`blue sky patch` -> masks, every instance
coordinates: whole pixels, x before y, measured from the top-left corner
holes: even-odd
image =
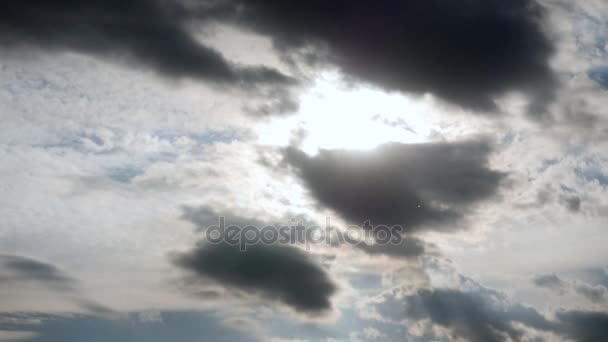
[[[594,68],[589,70],[587,74],[589,78],[604,88],[608,89],[608,66],[602,66],[604,67],[600,67]]]
[[[604,186],[608,186],[608,175],[603,172],[600,167],[596,162],[594,162],[582,168],[575,168],[575,172],[578,177],[588,182],[598,181],[600,185]]]
[[[143,169],[136,167],[126,167],[122,168],[113,168],[108,170],[107,173],[110,178],[115,181],[123,183],[128,183],[135,177],[144,173]]]

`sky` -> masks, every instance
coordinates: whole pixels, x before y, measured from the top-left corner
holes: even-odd
[[[3,4],[0,16],[0,341],[60,342],[249,341],[279,342],[396,341],[531,341],[608,341],[608,62],[608,4],[602,0],[457,0],[302,1],[258,0],[22,0]]]

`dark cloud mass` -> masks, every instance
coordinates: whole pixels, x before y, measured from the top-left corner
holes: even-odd
[[[263,67],[240,67],[229,62],[218,52],[200,43],[188,32],[187,27],[191,16],[187,8],[178,1],[148,0],[95,0],[83,1],[63,0],[58,1],[30,0],[5,2],[0,11],[0,48],[39,47],[54,50],[72,50],[100,56],[124,58],[135,61],[153,69],[166,76],[199,78],[222,84],[226,83],[248,85],[260,83],[292,83],[291,79],[274,70]]]
[[[452,229],[456,226],[446,226],[445,222],[454,223],[464,216],[473,204],[496,194],[504,174],[489,168],[487,164],[491,148],[490,144],[484,141],[470,141],[455,143],[402,144],[398,143],[385,144],[372,151],[323,150],[318,155],[311,157],[293,147],[286,150],[286,159],[304,181],[313,196],[322,204],[334,210],[350,223],[361,225],[368,219],[374,224],[402,225],[408,230],[424,225],[444,224],[442,229]]]
[[[219,6],[213,7],[213,13],[222,19],[229,18],[240,24],[274,38],[275,46],[289,57],[303,53],[309,60],[320,61],[339,66],[348,77],[382,86],[387,89],[418,93],[431,92],[444,99],[467,108],[490,110],[496,109],[493,99],[510,91],[521,91],[530,95],[532,102],[531,110],[542,111],[544,102],[553,98],[554,77],[547,63],[554,49],[542,30],[543,9],[533,0],[474,0],[470,1],[416,0],[383,0],[379,1],[351,0],[326,1],[322,0],[298,1],[266,0],[228,0],[216,2]]]
[[[283,245],[267,245],[259,244],[248,246],[247,251],[241,251],[238,245],[231,245],[226,243],[214,244],[201,243],[192,251],[174,256],[174,263],[180,267],[204,278],[215,280],[223,285],[251,293],[255,293],[265,298],[282,302],[300,312],[308,314],[319,314],[331,309],[331,296],[336,292],[337,288],[323,269],[315,263],[301,250],[295,247]]]
[[[286,58],[292,60],[306,50],[307,59],[326,65],[337,65],[349,79],[371,83],[387,89],[422,94],[429,92],[458,105],[475,110],[495,111],[494,99],[512,91],[519,91],[529,95],[534,113],[544,113],[544,104],[553,98],[554,77],[548,65],[553,48],[543,33],[541,26],[543,9],[532,0],[416,1],[412,0],[352,1],[289,1],[227,0],[221,1],[137,0],[96,0],[82,1],[66,0],[54,1],[32,0],[5,2],[0,13],[0,48],[8,49],[32,46],[45,49],[75,51],[115,59],[125,59],[148,67],[169,77],[193,77],[220,84],[237,84],[247,88],[261,84],[286,85],[296,83],[293,79],[273,69],[261,66],[245,67],[229,62],[217,51],[197,41],[188,28],[194,25],[221,22],[234,24],[272,37],[275,45]],[[264,93],[276,96],[274,100],[247,110],[257,116],[293,111],[298,105],[284,89],[277,87]]]

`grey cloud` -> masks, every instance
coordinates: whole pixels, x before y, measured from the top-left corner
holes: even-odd
[[[534,278],[534,284],[540,287],[549,289],[563,295],[568,292],[578,294],[593,303],[603,303],[608,302],[608,289],[602,285],[594,285],[578,280],[564,280],[554,274],[549,275],[539,275]]]
[[[545,331],[553,329],[553,324],[533,309],[515,304],[501,304],[502,298],[497,298],[495,295],[481,292],[475,293],[462,292],[457,290],[437,289],[433,290],[420,290],[415,294],[405,298],[406,314],[407,318],[415,320],[430,319],[433,323],[450,329],[454,337],[462,338],[468,341],[490,342],[499,341],[520,341],[525,333],[513,325],[513,323],[520,323],[533,328]]]
[[[199,231],[204,231],[208,228],[215,225],[215,226],[219,225],[221,216],[225,219],[226,226],[230,226],[232,225],[243,228],[248,226],[263,227],[268,225],[259,220],[238,215],[226,210],[222,211],[215,210],[209,206],[191,207],[193,206],[184,206],[182,209],[182,219],[186,220],[194,224]]]
[[[564,291],[565,284],[557,275],[553,274],[547,275],[540,275],[536,276],[533,280],[534,284],[539,287],[542,287],[561,292]]]
[[[566,311],[564,312],[557,312],[557,317],[561,323],[559,330],[561,333],[581,342],[587,342],[608,341],[608,314],[599,312],[571,311]]]
[[[385,255],[398,258],[415,258],[425,254],[425,245],[423,241],[414,237],[404,236],[399,244],[374,244],[360,243],[355,246],[370,255]]]
[[[385,144],[371,151],[323,150],[311,157],[293,147],[288,148],[285,152],[286,159],[305,183],[313,197],[321,204],[332,209],[353,224],[361,225],[369,219],[372,224],[401,225],[409,231],[424,226],[445,230],[453,230],[474,204],[496,195],[505,173],[490,169],[487,164],[492,147],[487,141],[468,141],[455,143],[404,144],[398,143]]]
[[[512,302],[500,292],[477,285],[470,290],[442,289],[420,289],[401,298],[390,297],[378,307],[378,312],[395,321],[406,319],[410,322],[429,320],[434,324],[448,330],[449,340],[464,340],[474,342],[489,342],[543,340],[534,338],[524,326],[535,331],[548,333],[581,342],[604,341],[608,336],[608,314],[603,312],[581,311],[559,311],[555,313],[555,320],[550,320],[533,308]],[[429,331],[424,340],[442,339]]]
[[[165,76],[176,78],[197,78],[220,85],[236,85],[248,91],[264,91],[258,87],[282,85],[277,91],[282,91],[283,97],[279,103],[288,102],[290,94],[283,87],[295,84],[295,80],[273,69],[262,66],[240,66],[225,59],[221,53],[199,42],[187,29],[193,19],[188,6],[179,1],[149,0],[74,1],[68,0],[52,1],[34,0],[5,3],[0,14],[0,48],[9,51],[26,48],[35,48],[47,51],[75,51],[114,60],[126,60],[149,68]],[[284,104],[271,110],[281,109],[292,110],[294,106],[288,107]],[[28,53],[35,53],[35,49],[28,49]]]
[[[604,341],[608,331],[607,326],[608,315],[604,312],[560,310],[551,315],[555,319],[549,319],[535,309],[512,301],[508,296],[501,292],[484,286],[461,274],[455,274],[459,279],[459,288],[438,288],[426,287],[415,290],[407,286],[386,293],[381,301],[377,301],[371,308],[378,316],[374,318],[391,322],[404,322],[409,326],[416,323],[422,323],[425,331],[420,331],[420,325],[414,325],[419,333],[424,333],[420,341],[436,340],[449,341],[458,340],[491,342],[524,341],[544,341],[543,333],[550,341],[553,335],[576,341]],[[552,285],[565,283],[559,277],[551,275],[537,278],[539,283]],[[437,271],[452,273],[449,269],[431,267]],[[432,323],[431,327],[426,326],[426,322]],[[434,326],[442,329],[429,329]]]
[[[456,290],[436,289],[434,290],[421,290],[414,295],[406,297],[405,301],[407,318],[418,320],[427,318],[436,324],[450,329],[453,335],[471,341],[491,342],[496,341],[516,341],[527,340],[526,332],[512,324],[518,323],[542,332],[548,332],[582,342],[604,341],[608,339],[608,314],[602,312],[580,311],[557,311],[556,320],[550,321],[534,309],[523,305],[505,302],[504,298],[494,291],[486,289],[475,292],[464,292]]]
[[[590,301],[594,303],[602,303],[608,301],[608,291],[606,287],[600,285],[594,286],[584,283],[580,283],[575,286],[575,292],[584,297]]]
[[[260,230],[266,227],[283,228],[288,229],[277,236],[276,243],[282,242],[292,244],[303,243],[305,237],[310,238],[312,233],[320,227],[301,216],[285,217],[279,218],[275,221],[264,221],[244,215],[236,214],[230,210],[217,210],[208,206],[190,207],[192,206],[184,206],[183,209],[182,219],[186,220],[194,224],[199,232],[204,232],[211,227],[220,227],[222,218],[226,228],[234,226],[242,229],[249,226],[254,227]],[[295,229],[295,225],[300,225],[301,231]]]
[[[0,254],[0,282],[18,286],[25,283],[32,282],[42,285],[44,287],[60,292],[66,299],[71,301],[88,312],[103,315],[108,315],[114,313],[113,310],[99,303],[85,298],[79,289],[80,285],[78,280],[69,276],[66,273],[56,266],[47,262],[28,257],[15,255],[4,254]]]
[[[576,196],[566,196],[562,198],[565,203],[567,208],[567,209],[571,211],[572,212],[578,212],[580,209],[581,205],[581,201],[580,197]]]
[[[592,285],[602,285],[608,288],[608,267],[601,268],[593,268],[586,270],[582,272],[582,277],[589,281]]]
[[[299,107],[299,103],[293,94],[286,88],[275,88],[268,92],[261,103],[251,106],[247,106],[243,109],[249,114],[258,117],[267,117],[283,113],[287,114],[296,112]]]
[[[210,279],[230,288],[256,294],[266,299],[281,302],[300,312],[310,315],[316,315],[331,310],[331,297],[337,291],[337,287],[324,270],[318,265],[304,252],[298,248],[284,245],[265,245],[259,244],[248,246],[247,251],[240,251],[239,245],[200,243],[192,250],[185,253],[179,253],[173,256],[173,262],[181,268],[197,275],[204,279]]]
[[[534,201],[527,201],[529,202],[515,204],[515,207],[522,209],[539,209],[553,204],[557,204],[561,205],[569,211],[573,213],[577,213],[581,211],[582,200],[580,196],[574,192],[573,192],[562,186],[557,191],[552,185],[546,185],[546,186],[538,190]]]
[[[277,48],[288,60],[308,49],[309,61],[339,66],[349,78],[378,85],[386,89],[423,94],[429,92],[463,107],[491,111],[496,110],[495,98],[513,91],[522,91],[532,99],[530,110],[536,114],[544,113],[544,104],[553,99],[556,80],[547,63],[554,49],[541,28],[544,10],[533,0],[502,1],[498,0],[452,3],[436,0],[420,2],[383,0],[372,5],[366,1],[315,1],[297,2],[238,0],[202,1],[156,0],[106,1],[96,0],[84,2],[67,0],[53,1],[34,0],[8,3],[0,14],[0,47],[8,50],[31,46],[48,50],[76,51],[110,59],[125,59],[145,66],[169,77],[193,77],[219,84],[239,85],[247,89],[263,85],[293,85],[295,80],[275,70],[261,66],[242,67],[227,60],[219,52],[197,41],[187,28],[193,24],[216,22],[234,23],[272,37]],[[247,109],[249,113],[260,115],[293,111],[298,103],[284,87],[272,87],[267,102]]]
[[[463,107],[490,111],[496,109],[494,98],[512,91],[520,91],[530,96],[532,101],[530,109],[535,115],[544,111],[544,103],[553,99],[556,80],[548,64],[554,48],[541,29],[545,10],[533,0],[502,1],[498,0],[455,2],[435,0],[427,1],[399,1],[385,0],[372,2],[361,0],[324,1],[320,0],[289,2],[282,1],[228,0],[215,2],[216,6],[207,6],[205,15],[227,20],[272,37],[275,45],[288,59],[336,65],[351,79],[375,84],[387,89],[423,94],[429,92]]]
[[[49,263],[31,258],[14,255],[0,254],[0,263],[9,273],[0,276],[4,282],[23,282],[32,281],[63,291],[71,291],[75,288],[77,281],[67,275],[57,267]]]

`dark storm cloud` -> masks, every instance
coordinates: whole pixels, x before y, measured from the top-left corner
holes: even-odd
[[[430,319],[433,323],[449,329],[454,337],[458,337],[471,342],[521,341],[524,332],[513,325],[513,323],[520,323],[529,327],[544,331],[550,331],[554,330],[554,324],[533,309],[519,305],[511,304],[499,304],[503,299],[488,291],[472,293],[446,289],[437,289],[433,290],[420,290],[415,294],[405,298],[406,312],[407,318],[415,320]]]
[[[523,91],[531,97],[533,111],[544,111],[543,104],[553,98],[555,79],[548,64],[554,48],[542,31],[543,10],[534,0],[475,0],[471,1],[415,0],[382,0],[378,1],[354,0],[327,1],[323,0],[295,1],[269,0],[227,0],[218,2],[205,15],[232,21],[272,37],[275,45],[288,58],[301,55],[305,60],[338,66],[350,78],[378,85],[388,90],[422,93],[430,92],[444,99],[467,108],[487,110],[495,110],[494,99],[511,91]]]
[[[445,230],[455,229],[457,220],[463,218],[475,203],[495,195],[504,174],[489,168],[487,164],[491,148],[490,144],[484,141],[470,141],[455,143],[406,144],[396,143],[385,144],[372,151],[323,150],[317,155],[312,157],[290,146],[285,153],[286,159],[305,183],[313,197],[321,204],[332,209],[353,224],[361,225],[368,219],[373,224],[402,225],[408,232],[423,225],[428,226],[442,224]]]
[[[201,243],[189,252],[175,255],[173,260],[176,265],[206,279],[212,279],[223,285],[250,293],[254,293],[270,300],[280,301],[298,311],[307,314],[320,314],[331,309],[331,296],[336,292],[337,288],[323,269],[313,261],[301,250],[295,247],[282,245],[267,245],[259,244],[248,246],[247,251],[241,251],[238,245]]]
[[[188,9],[177,1],[149,0],[96,0],[84,1],[62,0],[57,1],[30,0],[26,1],[11,1],[3,4],[0,14],[0,49],[31,47],[55,50],[72,50],[99,56],[125,58],[147,66],[166,76],[199,78],[221,84],[251,85],[268,83],[273,84],[291,84],[293,80],[274,70],[264,67],[243,67],[235,65],[226,60],[220,53],[200,43],[188,32],[187,27],[191,19]]]

